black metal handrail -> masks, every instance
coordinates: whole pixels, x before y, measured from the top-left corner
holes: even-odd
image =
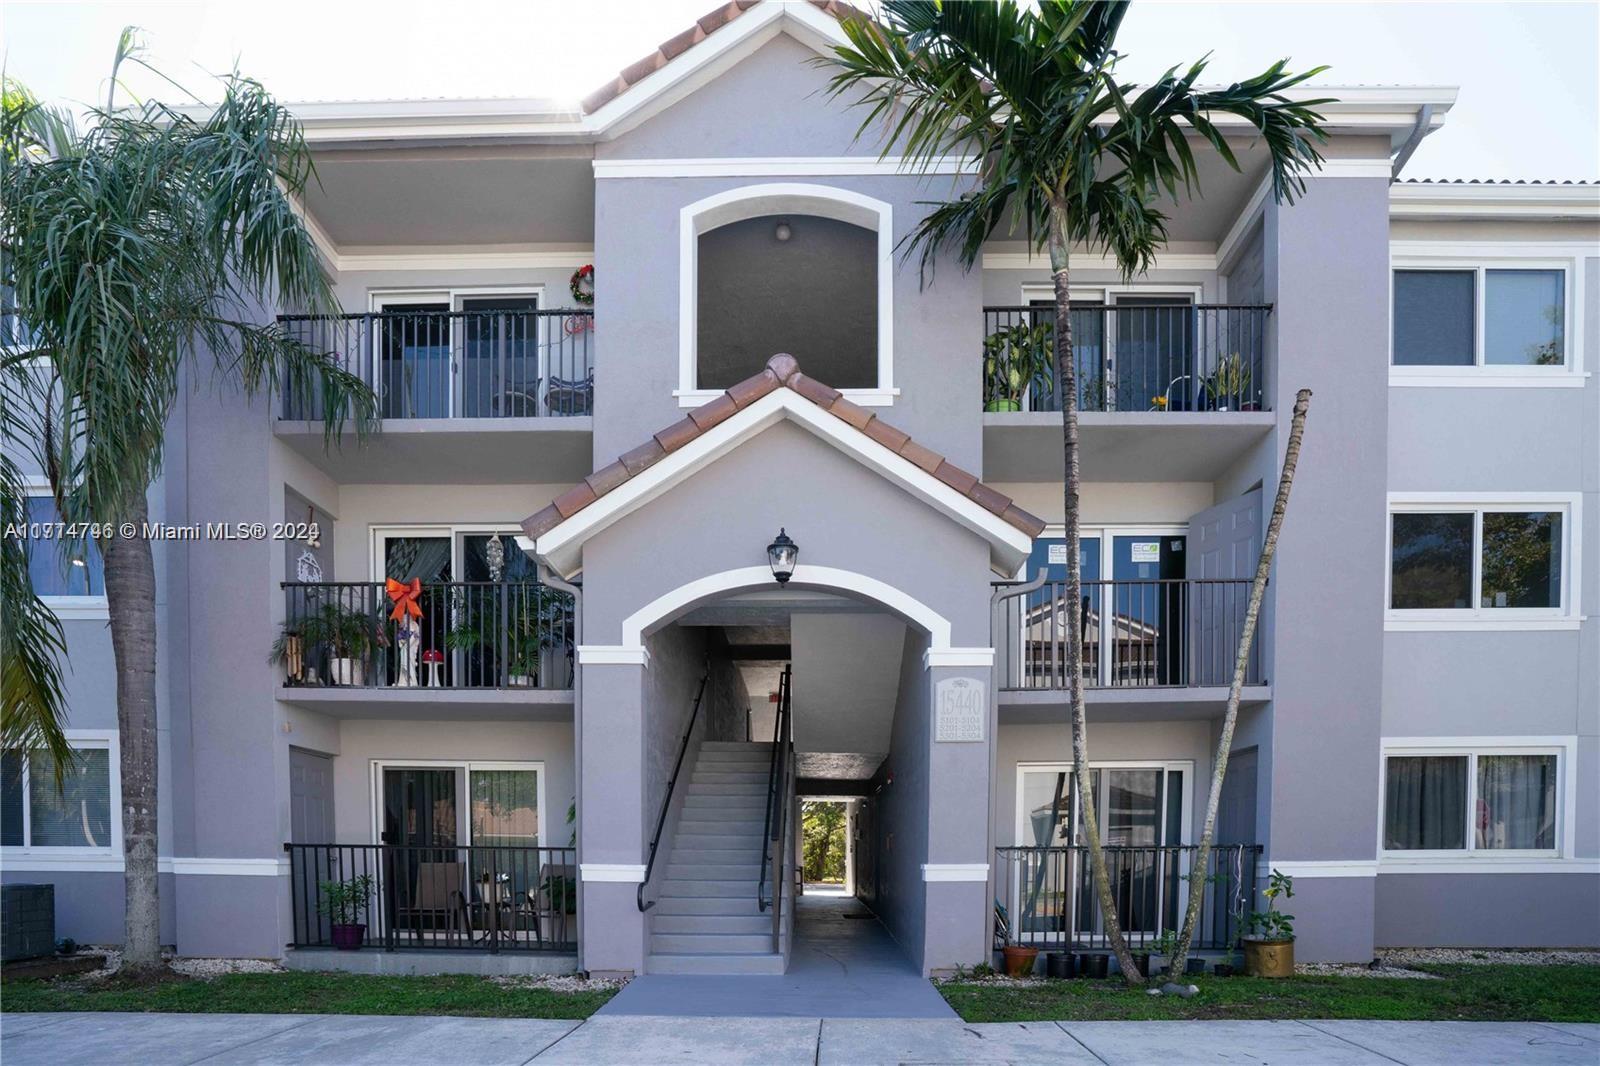
[[[1205,893],[1192,946],[1198,950],[1231,951],[1246,930],[1247,915],[1256,908],[1257,862],[1264,849],[1259,844],[1214,844],[1204,871],[1194,870],[1198,845],[1144,846],[1106,846],[1107,874],[1124,936],[1135,949],[1151,949],[1181,928],[1190,891]],[[996,944],[1028,944],[1043,949],[1105,950],[1109,948],[1086,846],[1001,846],[995,849]]]
[[[781,840],[786,812],[784,800],[787,787],[788,750],[792,745],[792,729],[790,725],[790,699],[791,665],[786,665],[780,677],[779,694],[774,725],[773,747],[770,759],[768,794],[763,833],[763,852],[756,896],[759,908],[765,912],[770,902],[775,908],[775,932],[777,928],[777,915],[781,915],[782,878],[773,873],[773,900],[765,898],[769,863],[781,855]]]
[[[474,950],[492,953],[551,951],[570,952],[576,949],[577,865],[575,848],[441,843],[421,845],[288,843],[292,916],[292,948],[334,947],[340,934],[333,926],[362,926],[361,945],[386,950]],[[342,909],[330,910],[329,886],[365,884],[365,899],[350,900]]]
[[[1140,688],[1225,686],[1231,684],[1237,649],[1251,588],[1249,579],[1151,579],[1082,581],[1080,617],[1082,680],[1086,687]],[[1002,690],[1068,688],[1068,627],[1066,581],[1035,580],[1023,583],[996,582],[995,641]],[[1260,641],[1253,641],[1245,679],[1247,684],[1263,684]]]
[[[593,414],[592,309],[557,310],[393,311],[333,315],[280,315],[279,326],[290,337],[333,359],[338,365],[356,375],[376,393],[381,418],[520,418]],[[327,414],[312,380],[289,378],[283,390],[282,418],[290,420],[319,420]]]
[[[1079,410],[1092,412],[1269,410],[1265,376],[1268,305],[1173,303],[1156,305],[1075,305],[1072,310],[1072,341]],[[983,359],[984,403],[986,411],[1059,411],[1053,356],[1055,309],[1049,305],[985,306]]]
[[[653,835],[649,847],[646,869],[636,892],[636,904],[641,914],[656,905],[654,900],[648,903],[644,902],[644,892],[652,877],[659,846],[677,781],[680,774],[702,703],[711,667],[708,661],[698,686],[690,717],[682,739],[673,772],[665,790]]]
[[[569,593],[532,581],[473,582],[424,582],[416,601],[422,617],[406,623],[413,638],[407,641],[384,582],[283,582],[286,604],[282,634],[274,653],[285,669],[285,684],[293,687],[432,688],[505,688],[566,689],[572,687],[576,605]]]

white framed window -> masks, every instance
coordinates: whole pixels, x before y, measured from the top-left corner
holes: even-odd
[[[104,562],[94,538],[62,537],[59,514],[47,481],[33,476],[24,483],[27,493],[27,539],[30,578],[35,594],[61,619],[104,619],[109,616],[104,581]]]
[[[1576,793],[1574,775],[1575,737],[1505,737],[1385,738],[1382,743],[1379,861],[1415,868],[1458,868],[1464,860],[1477,864],[1566,859],[1574,854]]]
[[[866,231],[871,243],[864,266],[870,269],[870,326],[864,327],[874,383],[860,386],[829,380],[829,371],[816,372],[817,379],[834,387],[861,406],[891,406],[899,393],[894,384],[894,240],[892,207],[887,203],[843,188],[811,183],[771,183],[736,188],[701,199],[682,208],[679,221],[679,376],[674,394],[681,408],[695,408],[716,398],[730,382],[703,382],[700,363],[702,238],[724,228],[758,221],[772,228],[771,255],[785,254],[788,247],[805,252],[803,230],[807,219],[822,220],[831,226]],[[724,309],[731,318],[759,320],[795,310],[793,287],[788,293],[774,292],[770,315],[748,307]],[[754,375],[776,351],[757,353],[748,369]],[[812,373],[805,352],[794,351],[803,372]],[[833,326],[832,316],[813,314],[805,317]]]
[[[1581,498],[1579,493],[1390,493],[1385,591],[1385,620],[1387,629],[1574,629],[1581,623],[1579,565]]]
[[[0,842],[7,858],[43,855],[55,857],[114,858],[121,856],[120,773],[116,730],[66,730],[66,736],[77,757],[58,790],[53,759],[45,751],[9,749],[0,754]]]
[[[379,843],[414,846],[562,847],[567,843],[547,820],[545,763],[541,761],[394,759],[371,761],[373,840]]]
[[[1420,246],[1402,246],[1391,258],[1391,385],[1494,387],[1577,387],[1583,381],[1582,336],[1583,258],[1541,248]]]

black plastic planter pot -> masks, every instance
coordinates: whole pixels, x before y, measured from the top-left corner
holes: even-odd
[[[1235,971],[1233,964],[1224,962],[1218,962],[1213,965],[1213,975],[1220,977],[1232,977]]]
[[[1135,952],[1132,957],[1137,968],[1142,976],[1147,978],[1152,976],[1152,955],[1147,952]]]
[[[1109,960],[1107,955],[1098,953],[1081,953],[1076,956],[1077,960],[1077,969],[1080,976],[1091,979],[1103,979],[1107,977],[1109,972]]]
[[[1046,975],[1052,979],[1068,979],[1074,977],[1074,957],[1069,953],[1063,952],[1049,953],[1046,958]]]
[[[1200,958],[1191,958],[1186,961],[1186,974],[1191,975],[1202,975],[1205,973],[1207,964],[1205,959]]]

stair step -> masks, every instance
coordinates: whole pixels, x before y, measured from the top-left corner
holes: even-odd
[[[771,912],[760,910],[756,904],[754,890],[742,896],[726,897],[665,897],[655,892],[656,902],[650,913],[657,916],[711,915],[724,916],[761,916],[770,923]],[[784,900],[785,915],[791,911],[791,901],[787,893]]]
[[[683,849],[687,851],[708,850],[739,850],[759,856],[762,850],[762,834],[758,831],[751,833],[680,834],[674,841],[674,850]]]
[[[679,846],[674,848],[668,859],[669,865],[688,864],[698,865],[741,864],[760,864],[760,848],[698,848],[690,849]]]
[[[651,936],[651,948],[654,953],[667,954],[689,953],[702,954],[758,954],[771,952],[773,942],[770,927],[766,933],[689,934],[658,933]]]
[[[666,869],[666,879],[688,881],[717,880],[748,880],[753,882],[758,878],[761,867],[759,857],[752,859],[747,855],[745,861],[730,863],[712,863],[679,862],[676,855]]]
[[[684,818],[679,823],[677,833],[682,836],[704,836],[727,835],[761,837],[766,829],[765,819],[753,817],[746,811],[725,812],[724,817],[712,818],[707,811],[697,810],[694,818]]]
[[[767,806],[767,795],[764,789],[759,793],[752,792],[747,794],[737,793],[718,794],[714,793],[696,793],[691,790],[684,798],[684,813],[706,809],[717,811],[752,811],[764,818]]]
[[[661,883],[660,898],[732,898],[747,897],[754,901],[757,885],[756,878],[755,879],[689,880],[667,879]]]
[[[727,769],[756,770],[762,772],[770,772],[772,760],[768,754],[723,751],[700,752],[696,766],[702,769]]]
[[[691,778],[691,784],[735,784],[766,787],[771,779],[766,771],[708,770],[697,768]]]
[[[772,746],[771,742],[749,741],[707,741],[702,743],[701,752],[716,751],[759,751],[770,754]]]
[[[677,933],[749,934],[766,934],[770,943],[772,923],[770,912],[754,912],[747,914],[657,914],[653,916],[651,928],[654,934]]]
[[[653,954],[646,957],[645,967],[646,973],[696,975],[783,975],[785,968],[785,958],[780,954],[722,955],[664,953]]]
[[[686,795],[690,797],[701,796],[719,796],[758,797],[764,801],[769,794],[769,790],[765,782],[755,785],[736,783],[692,783],[686,786]]]

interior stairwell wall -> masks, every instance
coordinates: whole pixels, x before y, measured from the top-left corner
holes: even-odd
[[[876,853],[876,862],[870,865],[871,896],[863,895],[908,957],[920,969],[923,962],[926,897],[921,868],[928,855],[929,743],[929,673],[921,665],[929,643],[926,634],[908,627],[901,663],[901,677],[891,736],[891,753],[874,781],[873,813],[869,820],[877,838],[871,845]]]

